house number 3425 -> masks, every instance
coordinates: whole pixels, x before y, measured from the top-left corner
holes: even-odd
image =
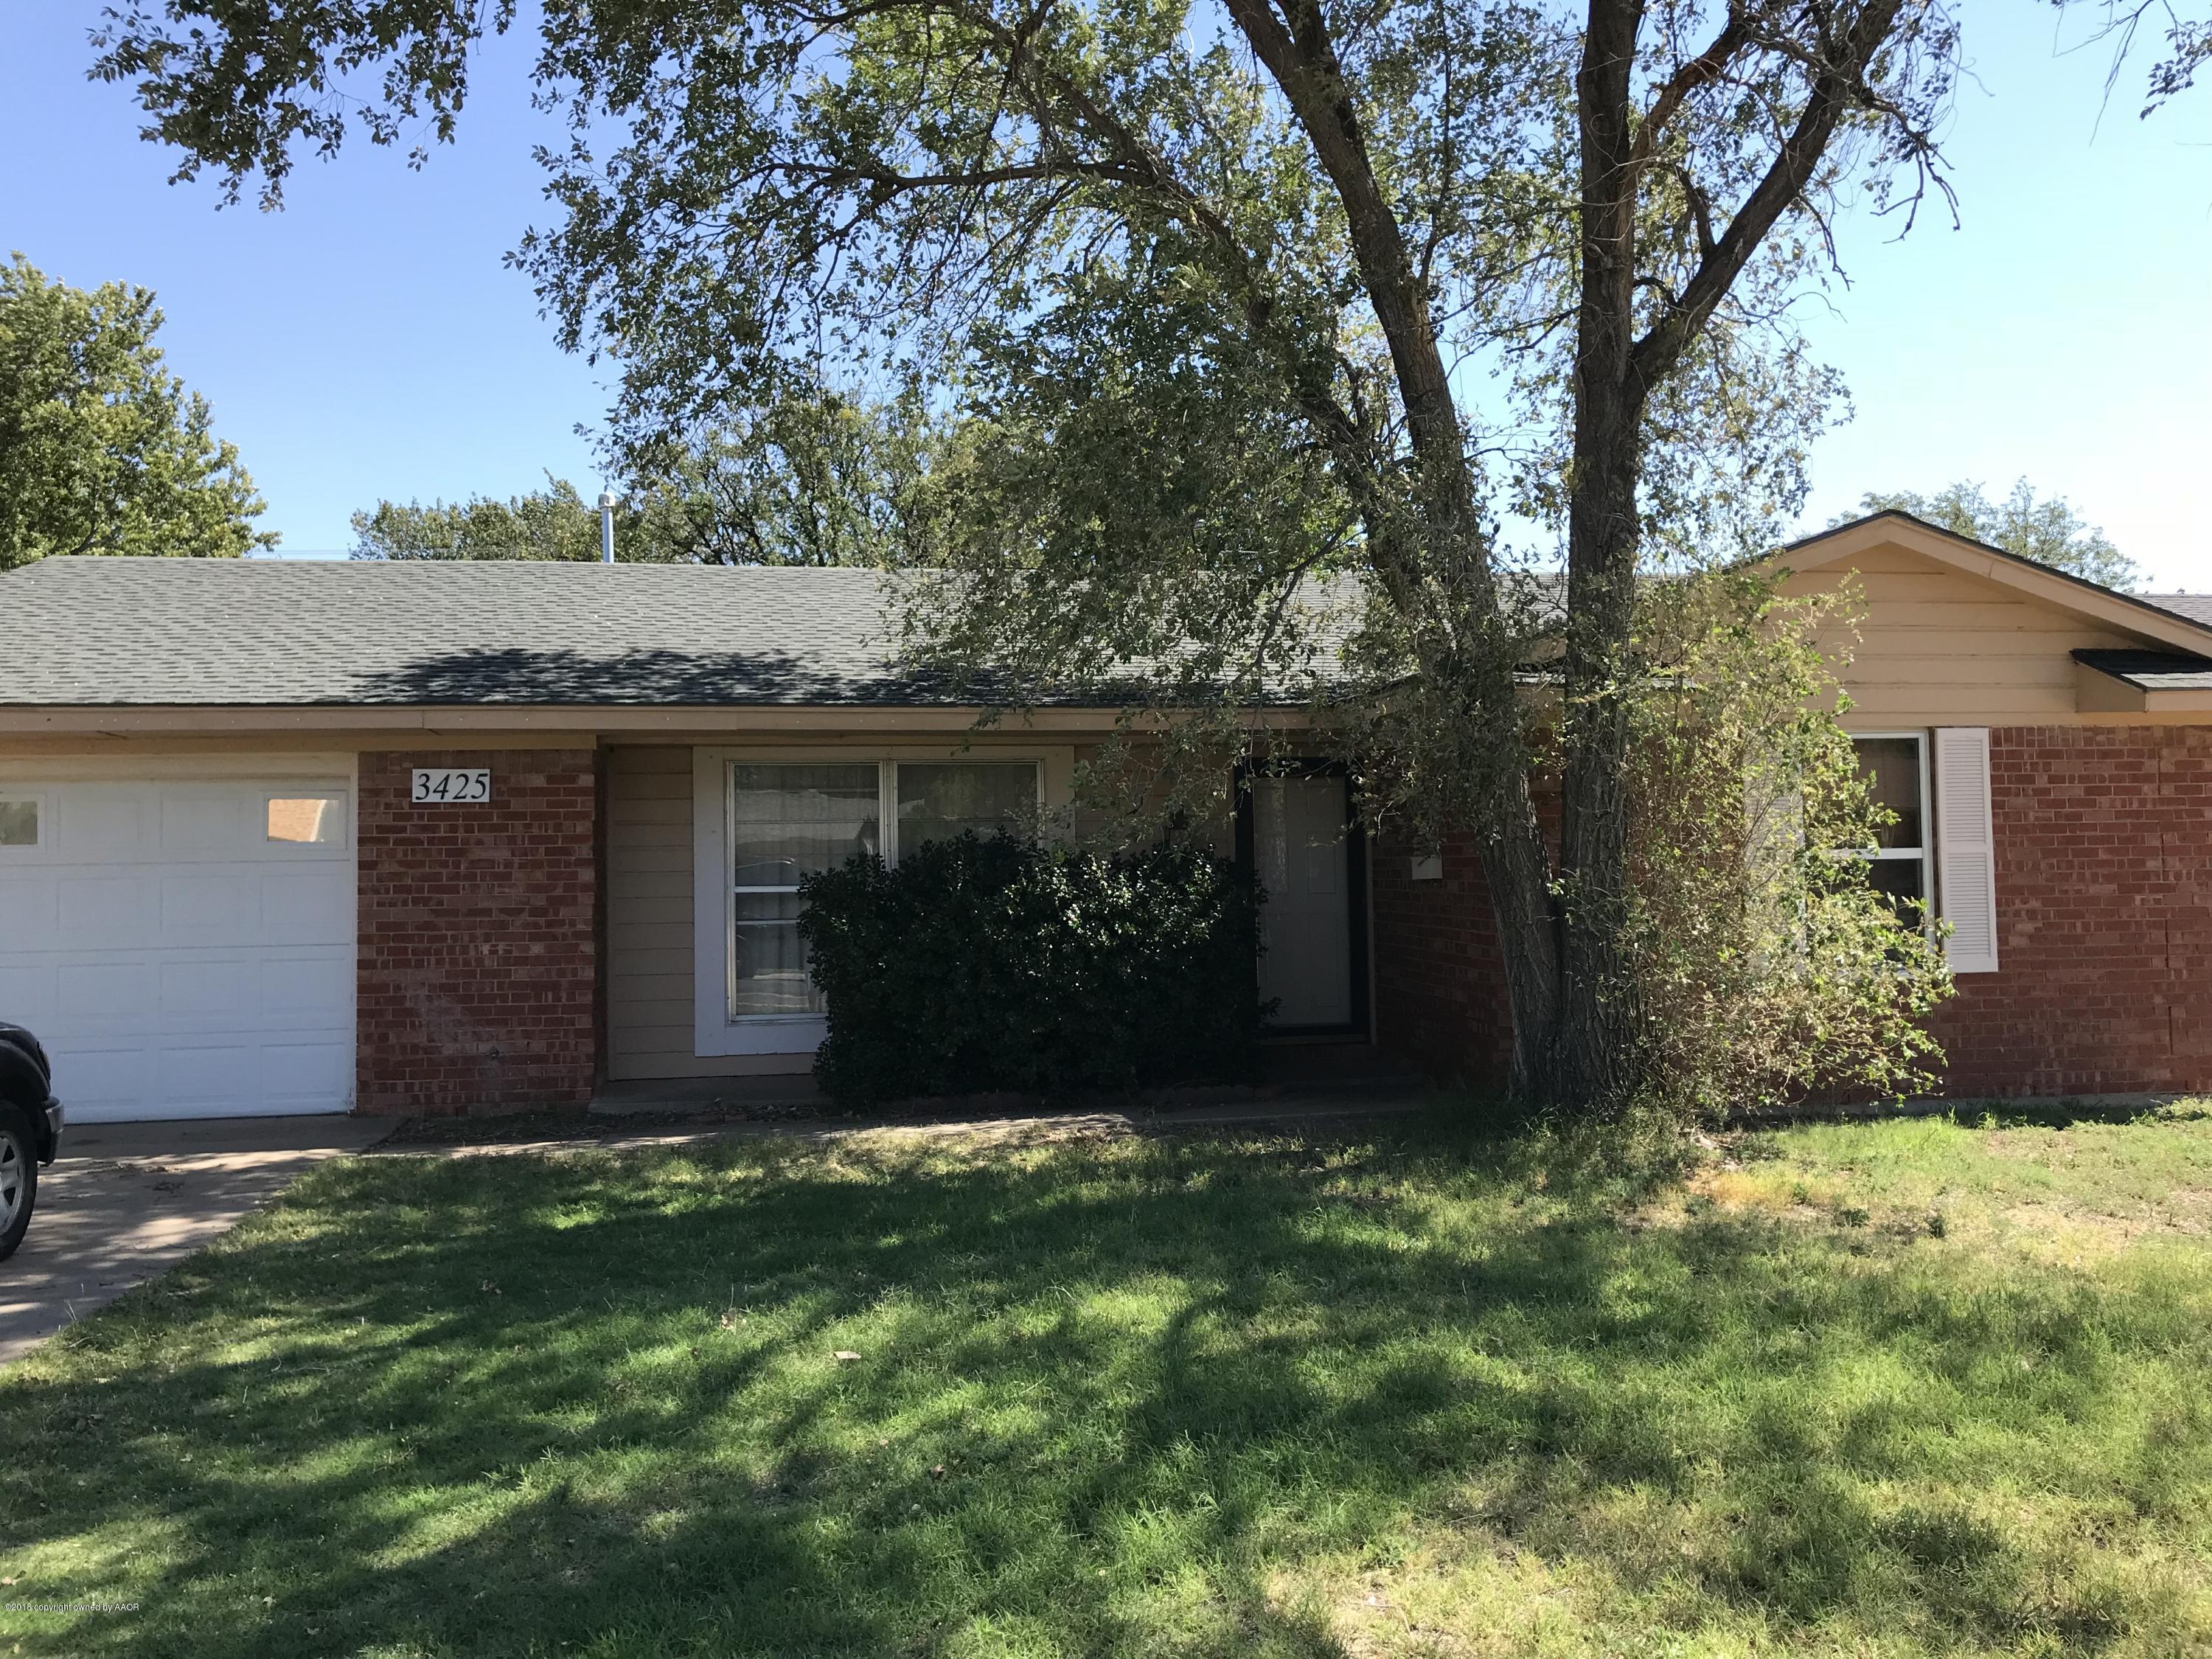
[[[419,804],[469,804],[487,802],[490,797],[490,769],[413,769],[411,800]]]

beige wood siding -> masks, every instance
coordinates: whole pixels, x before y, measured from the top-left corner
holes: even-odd
[[[1858,647],[1844,681],[1854,703],[1845,723],[1863,729],[1882,726],[2070,725],[2079,723],[2071,651],[2077,648],[2132,647],[2147,642],[1987,581],[1955,572],[1907,549],[1884,546],[1853,557],[1864,610]],[[1844,569],[1823,569],[1789,578],[1787,590],[1801,593],[1833,590],[1850,573]]]
[[[692,749],[673,744],[615,746],[608,750],[607,896],[609,1075],[615,1080],[781,1073],[808,1070],[811,1055],[698,1057],[694,1052]]]

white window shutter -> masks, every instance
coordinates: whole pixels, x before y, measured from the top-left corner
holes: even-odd
[[[1952,970],[1957,974],[1996,972],[1999,967],[1988,729],[1939,727],[1935,733],[1936,853],[1942,918],[1951,925],[1946,953]]]

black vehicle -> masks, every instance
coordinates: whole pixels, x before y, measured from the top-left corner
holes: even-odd
[[[64,1108],[51,1091],[52,1067],[44,1049],[29,1030],[0,1021],[0,1261],[12,1255],[26,1233],[34,1206],[40,1165],[51,1164],[58,1152],[64,1124]]]

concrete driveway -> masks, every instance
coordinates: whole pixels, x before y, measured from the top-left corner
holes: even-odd
[[[14,1257],[0,1264],[0,1365],[19,1359],[39,1342],[213,1240],[321,1158],[366,1150],[392,1131],[393,1121],[325,1115],[70,1126],[57,1164],[40,1171],[37,1206],[26,1241]]]

